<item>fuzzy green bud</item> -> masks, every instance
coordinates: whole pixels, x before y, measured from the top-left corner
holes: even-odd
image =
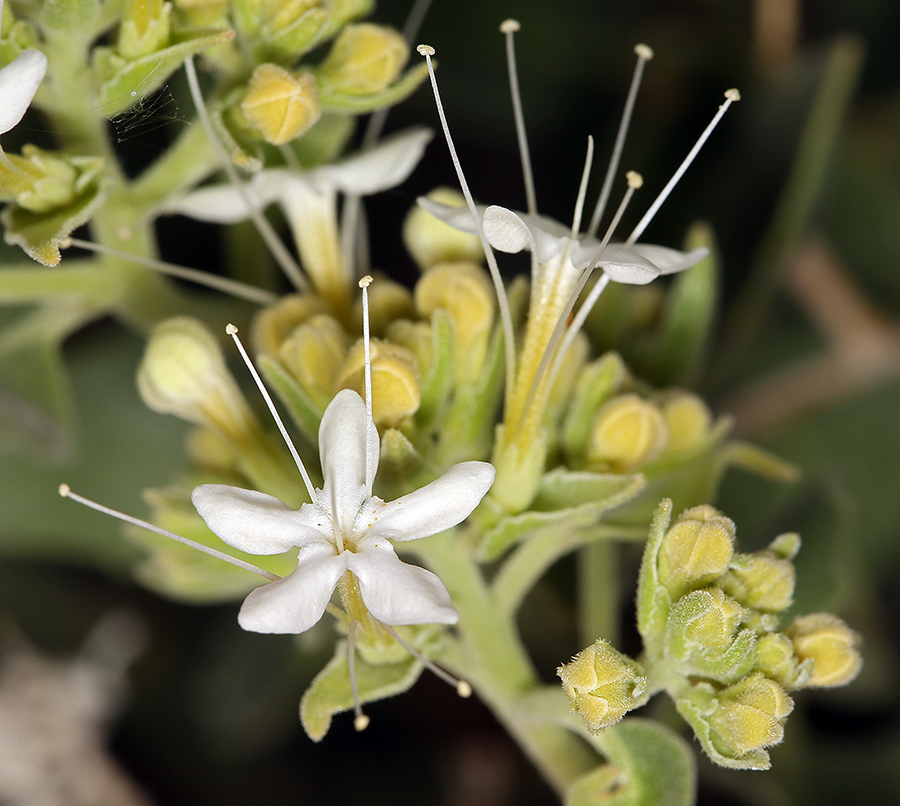
[[[22,155],[8,154],[0,162],[0,196],[14,200],[20,207],[35,213],[46,213],[71,203],[76,198],[78,172],[72,164],[56,155],[27,143],[22,149]]]
[[[647,687],[647,679],[637,663],[627,656],[619,652],[603,639],[599,640],[573,657],[571,662],[558,668],[557,673],[570,700],[572,712],[581,715],[591,732],[597,732],[619,721],[626,713],[643,704]]]
[[[279,361],[301,385],[322,413],[335,394],[337,373],[347,353],[349,339],[335,319],[327,314],[318,314],[296,328],[282,343],[278,353]]]
[[[828,613],[816,613],[797,618],[785,632],[792,642],[796,656],[802,661],[808,659],[813,660],[813,670],[806,684],[810,687],[835,687],[844,685],[856,678],[862,666],[862,659],[859,649],[861,639],[858,633],[851,629],[838,617]]]
[[[784,722],[793,709],[793,701],[779,684],[759,674],[752,674],[718,694],[716,709],[710,718],[713,742],[723,755],[730,758],[737,758],[779,743],[783,737]]]
[[[688,593],[673,604],[669,614],[667,634],[670,643],[679,659],[685,659],[692,649],[717,651],[726,648],[733,640],[736,632],[742,621],[744,610],[739,603],[718,588],[709,588]]]
[[[367,23],[346,26],[336,40],[329,54],[318,70],[317,75],[320,82],[331,91],[346,95],[370,95],[381,91],[393,83],[408,60],[409,48],[402,36],[393,28]]]
[[[417,411],[421,402],[421,394],[414,356],[406,349],[379,339],[372,339],[370,346],[373,412],[373,420],[377,425],[393,427]],[[338,388],[348,388],[357,391],[361,396],[365,394],[364,357],[364,345],[360,341],[350,352],[338,374],[337,382]]]
[[[658,556],[658,573],[660,582],[676,597],[691,589],[702,587],[713,582],[726,571],[732,558],[736,530],[733,522],[708,504],[684,511],[663,537]]]
[[[305,73],[295,74],[277,65],[265,63],[257,66],[252,75],[245,95],[240,105],[240,109],[246,119],[265,141],[273,145],[283,145],[305,133],[318,121],[321,115],[315,80],[312,75]]]
[[[421,269],[425,270],[439,263],[471,262],[480,263],[484,257],[482,245],[477,235],[463,232],[443,222],[416,204],[410,211],[405,220],[403,227],[403,239],[407,249]],[[465,206],[465,199],[459,191],[441,187],[433,190],[426,196],[430,199],[454,207]]]
[[[812,660],[798,661],[794,651],[794,646],[789,637],[782,633],[772,632],[759,637],[756,646],[756,652],[755,669],[776,682],[787,690],[795,690],[806,685],[812,670]]]
[[[606,403],[596,415],[587,451],[589,461],[607,466],[614,472],[624,473],[631,472],[659,457],[667,443],[667,432],[664,417],[656,406],[634,394],[624,394],[616,397]]]
[[[791,562],[778,556],[773,551],[764,551],[751,554],[735,554],[729,571],[720,582],[723,589],[747,607],[764,612],[779,613],[791,606],[795,585],[795,570]]]

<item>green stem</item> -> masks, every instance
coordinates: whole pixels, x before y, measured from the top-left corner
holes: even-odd
[[[579,633],[581,646],[588,646],[601,636],[615,646],[618,645],[618,630],[617,610],[619,589],[618,578],[618,560],[617,547],[607,541],[591,543],[581,549],[578,556]]]

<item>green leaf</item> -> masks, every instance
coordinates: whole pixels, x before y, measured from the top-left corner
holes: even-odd
[[[668,593],[659,582],[658,573],[658,554],[665,534],[668,529],[672,513],[672,501],[667,499],[661,502],[657,508],[650,526],[649,536],[643,555],[639,574],[637,598],[637,627],[646,643],[652,631],[656,635],[661,637],[665,627],[670,602]]]
[[[694,758],[688,744],[670,729],[656,722],[631,717],[608,729],[602,734],[601,745],[611,764],[602,766],[576,781],[566,793],[565,806],[692,806],[696,797],[696,771]]]
[[[347,641],[339,641],[336,646],[335,656],[316,677],[303,696],[300,705],[300,718],[306,733],[315,741],[320,741],[328,731],[333,715],[353,709],[354,703],[349,674]],[[372,702],[407,691],[416,681],[424,668],[420,662],[411,656],[399,662],[379,665],[368,664],[358,653],[355,660],[355,668],[360,703]]]

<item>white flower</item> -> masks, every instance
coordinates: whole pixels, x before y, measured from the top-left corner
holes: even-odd
[[[356,577],[363,602],[372,616],[383,624],[455,623],[459,619],[446,588],[437,576],[422,568],[404,563],[398,558],[390,541],[408,541],[432,535],[457,525],[473,511],[493,483],[495,469],[488,463],[474,461],[457,464],[427,486],[387,503],[369,492],[366,482],[368,461],[371,477],[377,468],[379,445],[377,432],[367,421],[366,406],[356,391],[340,391],[325,410],[319,432],[319,446],[324,478],[323,490],[316,490],[316,501],[294,510],[270,495],[225,485],[209,484],[195,488],[192,497],[195,507],[212,530],[228,545],[256,555],[280,554],[296,546],[300,549],[298,566],[291,575],[255,590],[246,597],[238,621],[245,630],[264,633],[302,633],[320,620],[341,578],[347,573]],[[367,449],[367,432],[373,436]]]
[[[42,52],[32,49],[23,51],[11,63],[0,69],[0,134],[4,134],[16,126],[21,120],[34,97],[47,69],[47,58]]]
[[[481,215],[484,232],[492,247],[506,253],[516,253],[524,250],[532,252],[539,266],[546,266],[565,253],[567,263],[574,271],[573,284],[585,269],[599,267],[615,282],[640,285],[647,284],[663,274],[675,273],[694,266],[708,254],[708,249],[700,248],[687,252],[650,244],[609,243],[598,258],[600,240],[584,235],[572,236],[572,229],[546,216],[516,212],[503,207],[494,205],[477,209]],[[446,223],[465,232],[477,232],[476,225],[468,208],[447,206],[423,197],[418,200],[419,205]]]

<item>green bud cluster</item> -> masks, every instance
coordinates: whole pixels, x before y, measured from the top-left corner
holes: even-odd
[[[670,526],[671,502],[665,501],[657,511],[641,567],[638,596],[638,625],[646,646],[643,661],[653,690],[667,690],[713,760],[724,767],[766,769],[770,763],[766,748],[781,742],[785,720],[794,706],[788,692],[812,686],[838,686],[851,682],[861,667],[858,636],[836,616],[822,613],[799,617],[781,631],[780,621],[794,599],[795,571],[791,561],[800,547],[796,534],[781,535],[765,550],[752,553],[735,552],[735,524],[708,504],[684,511]]]

